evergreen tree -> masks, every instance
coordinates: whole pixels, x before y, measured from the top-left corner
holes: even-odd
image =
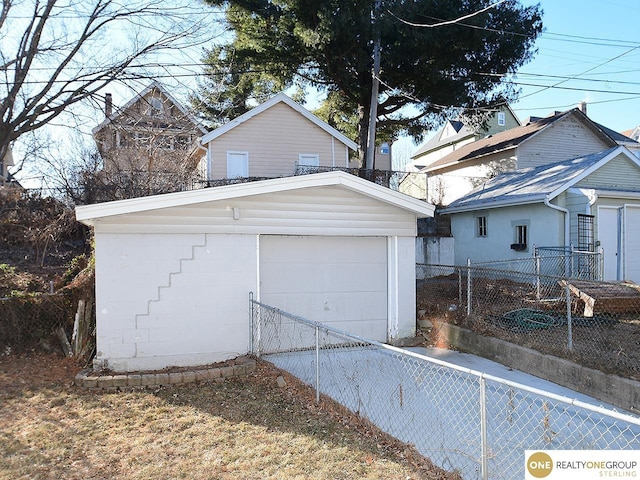
[[[390,137],[404,132],[419,140],[424,131],[433,128],[452,113],[469,113],[478,109],[513,100],[517,93],[510,85],[501,84],[502,77],[515,71],[532,58],[536,38],[542,30],[540,6],[523,7],[515,0],[496,1],[490,0],[205,0],[211,5],[225,8],[227,22],[234,33],[233,41],[209,51],[206,59],[208,76],[195,103],[207,117],[219,125],[251,108],[251,101],[263,101],[274,93],[294,85],[301,87],[311,86],[326,92],[330,101],[344,109],[343,119],[355,114],[357,119],[356,138],[362,157],[367,145],[367,130],[371,101],[374,40],[380,38],[381,56],[377,133]]]

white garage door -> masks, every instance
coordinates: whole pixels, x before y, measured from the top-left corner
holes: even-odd
[[[387,341],[387,245],[385,237],[333,237],[311,236],[260,236],[260,298],[262,302],[315,321],[330,324],[335,327],[363,337],[380,341]]]
[[[624,212],[624,261],[625,267],[624,276],[624,280],[629,280],[640,284],[640,205],[625,205]]]

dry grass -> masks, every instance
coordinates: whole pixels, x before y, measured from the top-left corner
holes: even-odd
[[[79,368],[69,360],[55,356],[32,355],[0,357],[0,479],[258,479],[362,479],[449,479],[458,477],[438,470],[409,446],[399,443],[330,401],[315,405],[312,392],[288,376],[285,388],[277,387],[276,379],[281,373],[266,364],[259,363],[256,375],[224,382],[111,393],[86,391],[73,386],[72,379]]]

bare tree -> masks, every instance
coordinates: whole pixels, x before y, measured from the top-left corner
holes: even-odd
[[[200,12],[198,5],[187,1],[179,5],[180,0],[167,1],[155,0],[133,0],[126,2],[109,0],[2,0],[0,15],[0,158],[4,157],[12,142],[24,134],[49,124],[72,105],[94,96],[109,82],[144,78],[151,62],[158,55],[169,50],[182,50],[204,40],[201,32],[213,30],[208,22],[193,17]]]

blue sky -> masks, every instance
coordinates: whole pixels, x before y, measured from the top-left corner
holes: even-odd
[[[545,116],[555,110],[563,111],[575,106],[581,101],[587,102],[587,113],[591,119],[617,131],[624,131],[640,125],[640,0],[541,0],[545,31],[536,43],[538,52],[532,61],[521,68],[516,81],[521,84],[531,84],[540,86],[521,86],[520,100],[511,106],[522,122],[530,116]],[[539,2],[523,0],[523,5],[531,5]],[[546,88],[553,85],[557,88]]]

